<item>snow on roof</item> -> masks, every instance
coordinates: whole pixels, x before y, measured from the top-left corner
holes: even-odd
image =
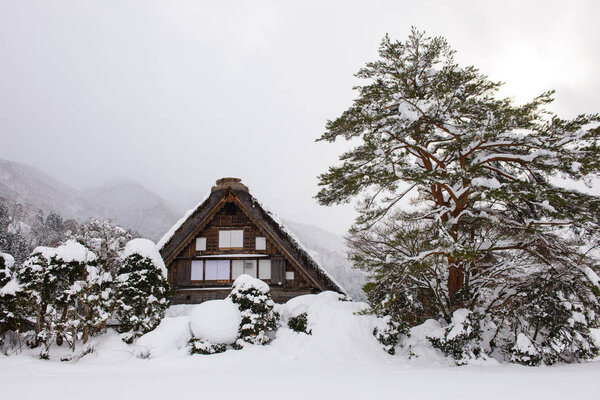
[[[175,233],[184,223],[209,197],[211,193],[209,190],[204,196],[200,202],[193,208],[187,210],[183,217],[178,220],[161,238],[156,244],[156,248],[160,251],[168,241],[172,238]]]
[[[69,240],[56,248],[40,246],[34,249],[33,253],[39,253],[49,261],[53,257],[61,260],[65,262],[81,262],[86,263],[95,261],[97,258],[96,254],[81,244],[74,240]]]
[[[161,256],[156,245],[150,240],[141,238],[137,238],[132,240],[127,243],[123,252],[122,257],[123,259],[133,254],[138,254],[143,257],[146,257],[152,260],[153,264],[160,269],[165,278],[167,277],[167,270],[164,261]]]
[[[12,265],[13,267],[15,261],[12,255],[5,253],[0,252],[0,258],[1,256],[4,260],[5,264],[5,268],[12,268]]]
[[[279,227],[284,233],[288,235],[298,248],[308,254],[309,254],[313,261],[324,275],[334,283],[337,287],[344,291],[345,291],[342,285],[339,284],[328,271],[325,270],[316,260],[316,256],[314,252],[307,248],[293,232],[289,229],[287,227],[278,216],[262,203],[253,196],[250,197],[264,210]]]

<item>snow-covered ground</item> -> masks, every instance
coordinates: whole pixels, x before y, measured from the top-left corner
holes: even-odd
[[[66,362],[38,360],[33,352],[0,358],[0,399],[167,399],[176,398],[185,399],[209,397],[223,399],[374,399],[385,398],[418,399],[458,398],[463,399],[554,399],[593,398],[597,397],[600,362],[534,368],[488,362],[482,365],[453,366],[439,354],[415,340],[411,351],[419,355],[410,359],[404,354],[389,356],[371,334],[376,321],[372,316],[355,315],[365,304],[339,301],[333,292],[296,298],[279,308],[284,319],[302,312],[307,312],[312,335],[297,333],[285,328],[280,328],[274,341],[265,346],[251,346],[214,355],[189,355],[185,345],[190,336],[188,315],[192,309],[188,306],[173,306],[160,326],[133,345],[124,344],[117,333],[111,332],[95,339],[95,352],[75,361]]]

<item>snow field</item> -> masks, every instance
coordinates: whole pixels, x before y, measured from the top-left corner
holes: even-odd
[[[138,399],[193,398],[213,396],[223,399],[245,398],[278,399],[370,399],[389,398],[414,399],[452,398],[471,399],[545,399],[594,398],[597,392],[596,380],[600,373],[600,362],[532,368],[515,365],[499,365],[495,362],[456,368],[436,350],[426,344],[424,337],[440,327],[434,320],[413,329],[409,343],[413,353],[419,356],[409,359],[404,349],[395,356],[387,355],[371,333],[378,322],[376,317],[358,314],[367,304],[339,300],[339,295],[330,291],[316,295],[300,296],[276,307],[284,322],[274,341],[265,346],[247,346],[243,349],[208,356],[200,355],[191,356],[186,346],[192,335],[190,322],[196,318],[198,306],[173,306],[156,329],[140,338],[132,345],[124,344],[114,330],[91,340],[96,351],[75,362],[45,361],[37,359],[35,351],[25,351],[20,355],[0,358],[0,399],[79,399],[84,395],[86,399]],[[287,329],[287,318],[306,312],[311,336]]]

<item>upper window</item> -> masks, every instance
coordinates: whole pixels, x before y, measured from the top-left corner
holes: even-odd
[[[220,230],[219,233],[219,248],[243,248],[243,230]]]
[[[206,237],[199,237],[197,238],[196,239],[196,251],[206,251]]]
[[[256,237],[256,250],[266,250],[266,238],[264,237]]]

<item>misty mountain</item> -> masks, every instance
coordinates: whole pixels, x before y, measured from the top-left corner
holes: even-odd
[[[81,191],[73,188],[49,176],[36,168],[20,163],[0,159],[0,197],[10,201],[21,203],[26,208],[35,210],[40,209],[47,213],[53,210],[66,219],[72,218],[82,223],[90,217],[113,220],[120,225],[135,230],[143,236],[156,240],[179,218],[179,214],[170,207],[167,202],[151,191],[134,182],[119,182]]]
[[[90,207],[112,217],[122,226],[133,229],[145,236],[157,241],[180,217],[166,201],[156,194],[136,182],[120,182],[104,185],[83,191],[82,196]]]
[[[34,168],[24,164],[4,160],[0,160],[0,197],[10,201],[21,203],[24,207],[34,209],[41,209],[47,212],[54,211],[66,218],[82,219],[88,212],[88,208],[76,190]]]
[[[283,223],[297,238],[306,249],[311,256],[346,290],[348,295],[357,300],[365,300],[364,292],[362,291],[362,287],[366,282],[367,274],[363,271],[352,268],[350,261],[347,258],[347,247],[343,236],[333,233],[312,225],[295,222],[283,219]]]

